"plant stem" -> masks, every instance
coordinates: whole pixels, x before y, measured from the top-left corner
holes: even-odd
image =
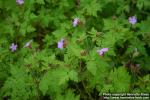
[[[83,81],[81,81],[84,88],[86,92],[90,98],[90,100],[95,100],[93,98],[86,88],[86,87]]]

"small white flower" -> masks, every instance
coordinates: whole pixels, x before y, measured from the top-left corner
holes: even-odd
[[[25,47],[29,47],[32,41],[31,39],[30,41],[25,44],[24,47],[25,49]]]

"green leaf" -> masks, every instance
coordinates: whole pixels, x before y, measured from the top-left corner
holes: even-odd
[[[147,20],[142,21],[140,25],[139,23],[140,32],[144,35],[144,33],[149,33],[150,31],[150,27],[149,29],[150,23],[150,17],[148,17]]]
[[[101,11],[102,7],[101,9],[101,4],[96,0],[91,0],[93,1],[89,0],[80,0],[81,7],[83,7],[83,11],[85,11],[87,15],[97,16],[97,11]]]
[[[59,29],[55,31],[54,30],[53,35],[58,39],[64,38],[67,34],[67,31],[66,33],[65,29]]]
[[[79,100],[79,96],[74,96],[76,95],[72,92],[74,91],[68,90],[65,96],[64,100]]]
[[[130,76],[125,68],[126,67],[119,67],[117,70],[115,67],[114,71],[111,71],[109,77],[108,78],[111,82],[112,80],[113,90],[110,92],[128,92],[129,90],[131,76]]]
[[[28,33],[33,32],[36,30],[33,26],[27,26],[27,31]]]
[[[77,57],[81,57],[80,53],[82,50],[80,46],[76,43],[70,43],[67,48],[69,54],[73,55]]]
[[[77,97],[75,94],[72,90],[67,90],[64,95],[59,94],[57,95],[55,100],[80,100],[80,96],[78,95]]]
[[[21,100],[19,99],[25,100],[30,99],[36,95],[34,93],[33,95],[33,90],[36,93],[34,84],[32,80],[33,80],[30,75],[29,75],[25,72],[24,68],[20,68],[15,66],[10,66],[12,67],[11,70],[11,76],[9,77],[8,78],[5,82],[4,86],[2,88],[2,90],[1,90],[4,96],[8,96],[8,97],[10,96],[11,98],[9,99],[17,100]]]
[[[46,94],[48,90],[52,93],[58,93],[62,91],[63,87],[63,84],[64,86],[69,79],[68,73],[68,69],[67,69],[63,67],[62,68],[52,69],[47,72],[43,77],[41,80],[39,85],[39,89],[41,90],[44,95]]]
[[[78,74],[75,70],[71,70],[71,72],[70,70],[68,74],[70,79],[71,80],[72,80],[76,82],[78,82]]]
[[[39,4],[43,4],[44,5],[45,4],[44,0],[37,0],[35,1]]]
[[[88,63],[87,61],[87,66],[86,66],[89,72],[91,72],[91,74],[96,75],[97,68],[97,64],[93,61],[89,61]]]

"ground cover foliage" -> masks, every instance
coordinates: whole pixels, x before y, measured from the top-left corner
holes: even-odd
[[[150,0],[0,0],[0,98],[7,100],[100,100],[103,93],[109,92],[114,93],[126,92],[131,93],[150,92],[150,80],[149,76],[150,68]]]

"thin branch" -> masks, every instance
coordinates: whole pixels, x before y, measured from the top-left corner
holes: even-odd
[[[83,81],[81,81],[84,88],[86,92],[90,98],[90,100],[95,100],[93,98],[86,88],[86,87]]]

